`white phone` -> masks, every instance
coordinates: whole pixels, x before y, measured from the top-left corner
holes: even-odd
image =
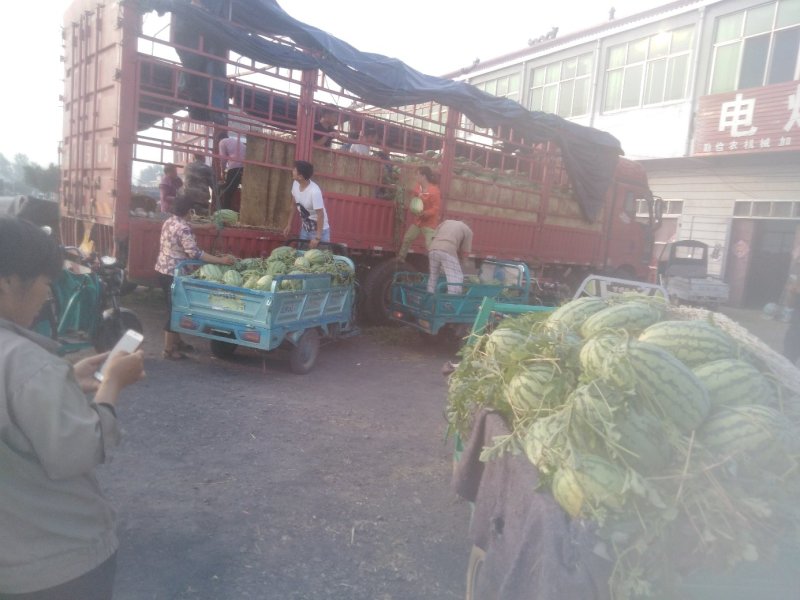
[[[132,353],[136,351],[141,345],[143,341],[143,335],[133,329],[129,329],[125,333],[115,345],[101,367],[94,374],[95,379],[101,382],[104,380],[104,372],[110,360],[117,354],[121,352]]]

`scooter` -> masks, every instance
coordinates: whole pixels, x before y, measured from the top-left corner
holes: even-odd
[[[115,258],[108,256],[86,255],[77,247],[64,247],[66,257],[61,276],[51,284],[52,294],[33,326],[33,330],[57,341],[60,346],[59,353],[63,355],[92,347],[98,352],[109,351],[128,329],[143,333],[142,323],[134,312],[120,306],[119,299],[124,282],[124,271]]]

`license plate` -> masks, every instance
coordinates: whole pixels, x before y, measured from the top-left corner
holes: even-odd
[[[241,299],[234,297],[223,295],[210,294],[209,301],[211,307],[218,310],[224,310],[238,312],[245,312],[245,302]]]

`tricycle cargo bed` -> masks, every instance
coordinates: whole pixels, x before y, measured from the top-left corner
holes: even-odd
[[[448,283],[443,279],[438,281],[433,292],[428,291],[429,276],[418,273],[404,272],[396,273],[391,288],[391,310],[390,315],[392,319],[412,326],[422,331],[435,335],[446,325],[463,324],[472,324],[485,298],[496,298],[510,304],[523,304],[527,302],[530,288],[530,277],[526,264],[510,261],[486,260],[483,264],[480,276],[477,281],[466,280],[459,286],[461,294],[448,294]]]
[[[717,305],[726,303],[729,299],[729,287],[725,282],[713,277],[679,277],[673,276],[668,279],[667,284],[667,288],[670,295],[681,301],[688,303],[705,304]]]
[[[294,343],[306,329],[319,329],[322,334],[330,335],[333,328],[337,332],[349,326],[354,299],[354,286],[331,286],[331,276],[327,274],[277,275],[269,291],[232,286],[179,274],[192,264],[200,264],[199,261],[186,261],[177,266],[173,287],[171,325],[174,331],[267,351],[277,348],[285,340]],[[302,281],[302,289],[279,291],[282,281]]]

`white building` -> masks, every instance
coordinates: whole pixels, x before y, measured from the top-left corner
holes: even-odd
[[[610,132],[620,140],[628,158],[639,159],[648,171],[652,191],[665,200],[666,217],[657,237],[660,244],[672,238],[703,240],[713,248],[710,270],[730,282],[733,304],[756,306],[779,300],[793,257],[800,257],[800,104],[800,0],[681,0],[623,19],[613,20],[583,31],[546,39],[514,53],[485,61],[449,76],[465,80],[488,92],[516,100],[529,109],[555,113],[576,122]]]

